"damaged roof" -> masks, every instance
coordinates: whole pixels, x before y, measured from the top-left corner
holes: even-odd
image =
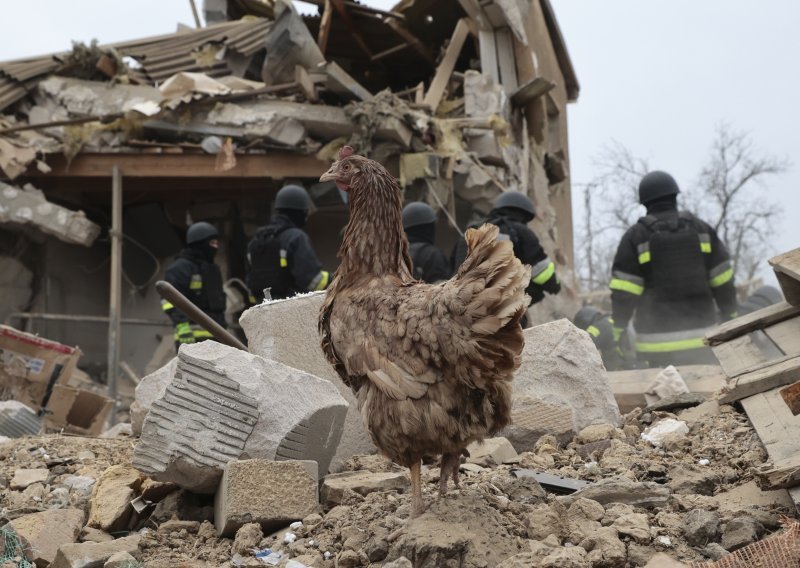
[[[264,39],[271,24],[267,19],[249,17],[242,20],[217,24],[198,29],[185,29],[175,33],[99,46],[102,50],[113,49],[122,57],[130,56],[141,66],[130,70],[131,79],[147,84],[160,82],[179,72],[202,72],[215,78],[231,74],[235,65],[239,64],[236,57],[247,58],[264,46]],[[0,63],[0,111],[21,99],[43,78],[62,69],[71,51]]]

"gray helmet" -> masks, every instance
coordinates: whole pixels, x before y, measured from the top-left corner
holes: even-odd
[[[644,205],[662,197],[672,195],[676,195],[680,192],[678,185],[673,177],[667,173],[662,171],[654,171],[645,175],[640,182],[638,190],[640,203]]]
[[[187,230],[186,239],[187,244],[191,244],[203,241],[210,238],[218,236],[218,231],[213,225],[207,222],[198,222],[191,225]]]
[[[535,217],[535,210],[532,201],[527,196],[520,192],[516,191],[505,191],[498,196],[495,200],[494,205],[495,208],[517,208]]]
[[[422,202],[411,202],[405,206],[402,212],[402,220],[404,229],[420,225],[434,223],[436,222],[436,215],[433,209],[428,205]]]
[[[285,209],[307,211],[311,208],[312,203],[310,197],[307,192],[303,187],[296,185],[286,185],[278,191],[275,201],[275,209]]]
[[[603,315],[601,311],[592,306],[588,305],[581,308],[575,315],[573,319],[574,325],[581,329],[586,330],[598,317]]]

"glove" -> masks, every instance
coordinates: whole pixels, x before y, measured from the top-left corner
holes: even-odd
[[[190,344],[195,343],[195,339],[194,334],[189,323],[187,322],[183,322],[175,325],[175,337],[176,341],[182,344]]]

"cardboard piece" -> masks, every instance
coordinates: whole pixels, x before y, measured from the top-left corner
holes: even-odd
[[[45,427],[49,429],[62,430],[67,433],[89,436],[96,436],[103,432],[107,420],[115,400],[93,392],[57,384],[54,388],[48,404],[45,420]]]
[[[24,365],[24,377],[30,381],[48,383],[51,378],[56,365],[62,365],[62,370],[57,382],[60,383],[68,381],[82,353],[79,348],[69,346],[53,341],[41,338],[35,335],[17,330],[8,326],[0,325],[0,365],[7,367],[14,367],[16,361],[21,361]]]

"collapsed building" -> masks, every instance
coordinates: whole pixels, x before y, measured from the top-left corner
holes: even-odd
[[[71,51],[0,64],[0,294],[7,299],[0,307],[0,321],[82,349],[81,368],[96,378],[119,374],[118,364],[140,377],[173,356],[171,331],[153,287],[170,257],[179,251],[187,224],[205,219],[219,227],[225,244],[218,260],[229,283],[245,277],[245,244],[268,218],[275,193],[286,182],[300,182],[309,189],[316,209],[307,228],[324,266],[333,267],[348,209],[334,185],[317,181],[344,143],[385,164],[400,180],[408,200],[422,199],[440,211],[439,245],[449,253],[460,230],[485,213],[501,190],[518,190],[530,195],[538,211],[533,227],[568,283],[573,258],[566,104],[577,99],[579,86],[549,0],[405,0],[390,11],[380,11],[352,1],[317,1],[318,15],[301,16],[290,2],[279,0],[206,0],[204,8],[207,27],[181,27],[173,34],[105,45],[74,45]],[[228,320],[235,327],[242,308],[230,295]]]

